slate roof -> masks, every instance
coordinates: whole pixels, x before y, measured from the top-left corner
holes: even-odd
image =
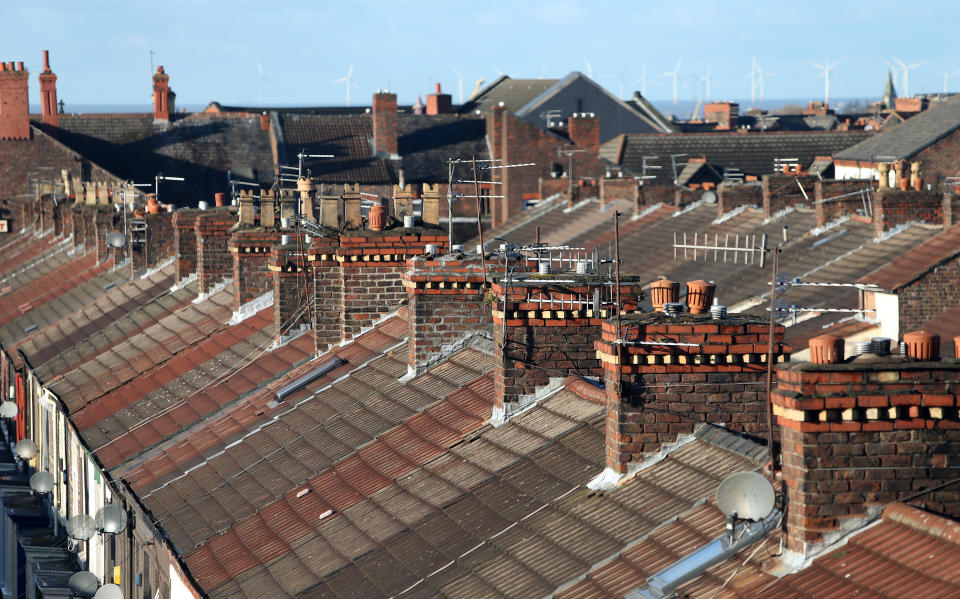
[[[278,124],[283,137],[278,143],[278,152],[284,164],[297,165],[297,153],[333,154],[335,158],[305,159],[304,168],[309,169],[313,177],[324,183],[346,183],[383,184],[395,180],[389,161],[377,158],[372,153],[372,123],[370,115],[319,115],[278,113]]]
[[[954,97],[942,103],[936,104],[901,123],[893,127],[885,128],[874,136],[860,142],[845,149],[834,152],[834,158],[840,160],[872,161],[877,156],[891,157],[895,159],[908,159],[960,127],[960,97]]]
[[[486,142],[486,119],[463,117],[452,114],[440,115],[400,115],[398,121],[399,134],[398,141],[398,148],[406,181],[435,183],[448,181],[447,159],[452,158],[468,159],[475,156],[479,159],[487,158],[489,154]],[[458,175],[462,179],[472,179],[472,176],[464,178],[462,168]]]
[[[658,156],[657,160],[648,160],[648,165],[656,165],[663,168],[648,171],[648,175],[653,175],[652,183],[671,184],[675,175],[671,170],[670,155],[687,154],[677,159],[679,172],[687,158],[705,157],[707,163],[722,173],[724,168],[736,168],[745,174],[758,176],[773,173],[774,158],[797,158],[805,169],[819,155],[832,155],[867,138],[871,134],[863,131],[836,132],[832,131],[816,132],[767,132],[733,133],[728,132],[673,134],[626,134],[613,138],[600,147],[600,157],[618,165],[635,175],[642,174],[643,156]]]
[[[518,111],[540,95],[562,80],[556,79],[516,79],[502,74],[498,79],[494,81],[476,95],[468,99],[459,109],[460,114],[473,114],[478,110],[485,114],[501,102],[513,112]]]
[[[896,291],[915,281],[937,266],[960,255],[960,225],[955,225],[896,257],[886,264],[858,280],[859,283],[874,284],[887,291]]]
[[[112,114],[60,115],[58,128],[47,125],[39,125],[48,133],[69,147],[122,178],[140,183],[152,183],[158,173],[187,178],[183,184],[168,181],[161,184],[160,201],[177,201],[183,206],[201,200],[211,200],[213,192],[229,192],[227,170],[235,177],[271,186],[274,177],[273,158],[268,131],[261,129],[259,116],[242,117],[234,115],[196,114],[180,116],[165,124],[154,124],[153,114]]]

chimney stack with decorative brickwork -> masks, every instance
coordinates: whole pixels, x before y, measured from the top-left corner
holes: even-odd
[[[146,214],[139,218],[128,219],[131,257],[131,272],[134,277],[149,269],[156,267],[166,259],[176,254],[176,239],[173,222],[176,213],[163,212],[156,214]]]
[[[705,105],[704,109],[705,121],[709,123],[716,123],[718,129],[734,129],[738,127],[739,109],[739,104],[732,102],[712,102]]]
[[[211,293],[218,284],[233,275],[233,261],[228,248],[228,241],[231,235],[230,230],[236,224],[237,216],[235,212],[228,207],[211,209],[199,212],[194,224],[196,236],[196,263],[198,282],[198,290],[201,295]]]
[[[28,88],[29,74],[20,61],[16,64],[10,63],[0,63],[0,140],[27,140],[31,138],[29,119],[28,96]]]
[[[166,74],[163,66],[158,66],[156,73],[153,76],[153,96],[154,118],[154,122],[165,122],[170,120],[170,115],[175,113],[175,95],[169,86],[169,75]]]
[[[954,518],[960,517],[960,490],[943,484],[960,478],[960,424],[957,385],[960,380],[960,362],[916,359],[906,356],[865,354],[837,363],[795,363],[778,367],[778,384],[772,399],[781,437],[783,478],[787,489],[787,560],[797,563],[813,555],[878,514],[889,502],[908,501],[927,510]]]
[[[49,51],[43,50],[43,59],[44,65],[43,70],[38,77],[40,86],[42,122],[47,125],[58,126],[58,115],[56,83],[57,77],[52,71],[49,64]]]
[[[308,262],[308,246],[305,233],[284,235],[280,244],[272,246],[270,250],[268,267],[272,274],[273,298],[275,330],[274,334],[276,342],[281,343],[310,326],[312,309],[327,310],[327,306],[310,306],[310,295],[313,289],[313,279],[314,273]]]
[[[397,95],[386,91],[379,91],[373,96],[372,115],[372,121],[374,153],[376,156],[389,157],[398,155],[398,116]]]
[[[600,337],[601,325],[605,319],[615,315],[616,291],[606,276],[558,272],[554,280],[548,275],[528,274],[513,273],[509,281],[498,275],[492,285],[495,358],[495,403],[493,417],[494,422],[508,418],[534,400],[537,388],[549,385],[550,379],[575,375],[601,378],[604,371],[594,348],[594,341]],[[625,275],[621,280],[620,299],[623,313],[635,312],[642,293],[639,284]]]
[[[452,99],[450,94],[445,94],[441,92],[441,86],[439,82],[436,85],[436,93],[427,95],[426,115],[433,115],[446,114],[452,112]]]

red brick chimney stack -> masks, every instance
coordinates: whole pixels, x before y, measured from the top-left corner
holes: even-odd
[[[599,146],[600,138],[598,118],[592,113],[575,113],[568,121],[568,133],[571,141],[580,148],[587,150],[586,155],[595,159],[599,151]]]
[[[25,140],[30,139],[30,132],[28,98],[28,71],[25,70],[22,62],[10,62],[5,64],[0,63],[0,139],[9,140]]]
[[[441,86],[438,82],[436,85],[436,93],[427,95],[427,101],[426,114],[431,115],[446,114],[452,112],[452,99],[450,94],[443,94],[441,91]]]
[[[154,121],[169,121],[171,112],[173,112],[172,98],[173,94],[169,86],[169,75],[166,74],[163,66],[158,66],[156,74],[153,77],[153,91]]]
[[[57,97],[56,85],[57,77],[52,71],[49,64],[49,50],[43,50],[43,59],[44,65],[43,70],[38,77],[40,86],[42,122],[47,125],[58,126]]]
[[[398,116],[397,95],[386,91],[378,91],[373,98],[372,112],[374,145],[374,153],[379,156],[398,156]]]
[[[960,516],[960,492],[945,483],[960,476],[960,421],[958,417],[960,366],[955,360],[940,361],[935,354],[920,358],[909,356],[865,354],[841,362],[782,364],[777,373],[778,384],[772,399],[781,437],[783,479],[787,488],[787,560],[798,562],[812,556],[853,528],[860,526],[891,502],[905,501],[953,518]]]

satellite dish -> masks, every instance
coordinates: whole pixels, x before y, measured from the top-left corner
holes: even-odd
[[[12,401],[3,401],[0,405],[0,417],[5,418],[15,418],[18,413],[18,407],[16,403]]]
[[[68,584],[72,594],[87,598],[93,597],[97,591],[100,585],[97,577],[94,573],[87,571],[79,571],[70,576]]]
[[[127,523],[127,513],[121,506],[115,505],[107,505],[97,511],[96,518],[96,524],[98,529],[102,532],[110,534],[119,534],[125,530]]]
[[[15,444],[14,451],[18,457],[25,460],[29,460],[36,456],[37,452],[37,445],[30,439],[24,439]]]
[[[106,584],[99,589],[94,595],[94,599],[123,599],[123,593],[121,587],[115,584]]]
[[[123,248],[126,244],[127,240],[124,234],[117,232],[112,232],[106,235],[106,244],[111,247],[116,248]]]
[[[715,192],[707,190],[699,197],[703,202],[707,204],[714,204],[717,200],[717,196]]]
[[[52,491],[54,484],[54,478],[49,472],[37,472],[30,476],[29,482],[32,489],[38,493],[46,493]]]
[[[770,514],[774,507],[775,501],[775,493],[773,488],[766,478],[755,472],[741,472],[729,476],[722,481],[718,488],[716,497],[718,507],[725,515],[743,519],[757,521],[761,520]]]
[[[97,532],[97,527],[94,518],[86,514],[78,514],[69,519],[66,527],[68,536],[78,540],[88,540],[94,536]]]

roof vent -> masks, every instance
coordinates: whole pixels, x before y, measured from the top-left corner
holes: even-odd
[[[276,402],[281,403],[290,395],[305,388],[310,383],[324,376],[335,369],[347,363],[347,361],[339,357],[336,357],[331,360],[300,377],[280,389],[276,393]]]
[[[854,348],[854,352],[856,356],[858,356],[871,353],[872,345],[872,341],[866,341],[864,342],[856,342]]]
[[[684,304],[680,302],[670,302],[663,305],[664,311],[667,315],[674,318],[678,316],[683,313],[684,309]]]

